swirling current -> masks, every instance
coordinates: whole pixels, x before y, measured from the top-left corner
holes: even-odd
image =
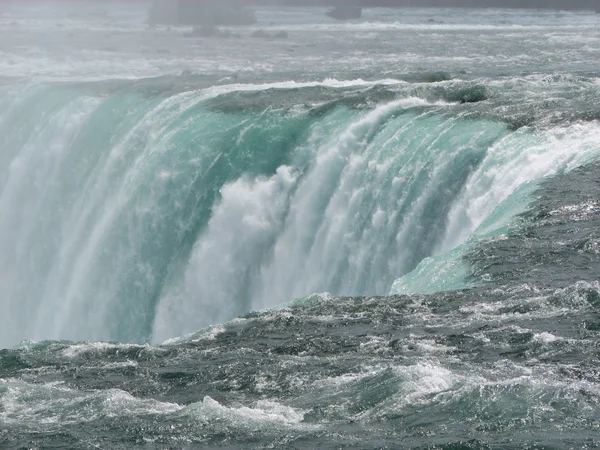
[[[600,48],[599,19],[584,12],[456,9],[365,9],[363,21],[339,24],[327,20],[322,8],[257,8],[258,26],[232,29],[232,37],[190,37],[186,27],[146,27],[146,2],[105,5],[66,2],[11,4],[0,14],[0,263],[0,395],[0,448],[37,448],[238,448],[591,449],[600,447],[600,183],[600,73],[593,59]],[[289,32],[286,40],[250,38],[256,29]]]

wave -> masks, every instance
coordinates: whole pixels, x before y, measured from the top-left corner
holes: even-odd
[[[455,83],[452,93],[466,86],[451,80],[407,91],[404,83],[393,80],[378,82],[328,80],[323,82],[226,85],[192,90],[148,90],[135,83],[109,89],[77,84],[2,87],[0,122],[0,272],[0,341],[4,346],[25,339],[71,339],[135,341],[159,341],[318,291],[339,295],[385,295],[406,281],[404,277],[430,260],[455,250],[457,260],[478,237],[499,206],[506,211],[498,215],[506,222],[530,202],[530,196],[516,194],[523,185],[579,166],[598,157],[598,125],[595,121],[547,128],[513,127],[483,112],[488,95],[475,104],[430,94],[446,83]],[[457,276],[451,284],[457,288],[466,286],[464,278]],[[413,291],[432,290],[423,285]]]

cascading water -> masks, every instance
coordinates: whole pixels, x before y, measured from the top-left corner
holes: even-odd
[[[162,340],[233,318],[245,312],[271,307],[314,292],[330,292],[336,295],[386,295],[393,286],[396,292],[430,291],[463,286],[457,275],[437,284],[418,270],[421,285],[410,288],[410,277],[400,280],[423,261],[436,273],[440,268],[428,258],[446,254],[466,241],[493,210],[525,183],[578,166],[597,154],[595,124],[577,125],[550,130],[511,130],[500,121],[448,113],[455,105],[441,101],[427,101],[410,96],[353,108],[352,102],[296,105],[287,100],[317,89],[358,99],[376,83],[357,82],[343,83],[333,80],[321,83],[224,86],[153,96],[127,85],[104,94],[83,85],[4,88],[0,129],[2,138],[0,200],[1,341],[8,344],[24,339],[115,339],[125,341]],[[244,106],[244,95],[272,96],[269,107]],[[509,207],[508,219],[528,203],[526,198]],[[460,249],[451,264],[460,264]]]
[[[193,30],[191,26],[148,24],[149,0],[107,1],[0,1],[0,448],[143,449],[192,448],[332,450],[390,448],[454,450],[600,448],[600,384],[598,375],[600,339],[600,76],[597,65],[599,16],[586,11],[522,10],[474,8],[363,8],[361,20],[335,21],[324,7],[256,7],[256,26]]]

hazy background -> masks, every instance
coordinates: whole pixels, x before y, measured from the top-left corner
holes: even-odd
[[[266,5],[316,6],[333,5],[355,5],[365,7],[433,7],[437,6],[446,7],[496,7],[519,8],[548,8],[571,9],[591,9],[598,8],[600,4],[599,0],[487,0],[250,0],[238,3],[249,5],[257,4]],[[204,0],[182,0],[186,2],[197,3],[211,3]]]
[[[251,0],[246,4],[270,4],[293,5],[307,5],[320,6],[325,4],[338,5],[352,4],[367,7],[388,6],[386,7],[403,6],[420,7],[437,6],[450,7],[448,6],[469,7],[492,7],[529,8],[557,8],[564,9],[595,8],[600,4],[598,0],[574,0],[570,1],[562,0],[324,0]],[[190,0],[193,1],[203,1],[201,0]]]

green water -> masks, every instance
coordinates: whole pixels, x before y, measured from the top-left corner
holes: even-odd
[[[585,12],[366,8],[363,22],[329,22],[323,8],[259,8],[257,27],[232,29],[232,39],[188,38],[188,28],[147,27],[143,1],[107,6],[65,2],[4,4],[0,22],[0,344],[0,433],[0,448],[79,448],[506,449],[599,448],[598,333],[600,329],[598,271],[598,159],[600,148],[597,17]],[[260,29],[288,32],[288,40],[250,38]]]

